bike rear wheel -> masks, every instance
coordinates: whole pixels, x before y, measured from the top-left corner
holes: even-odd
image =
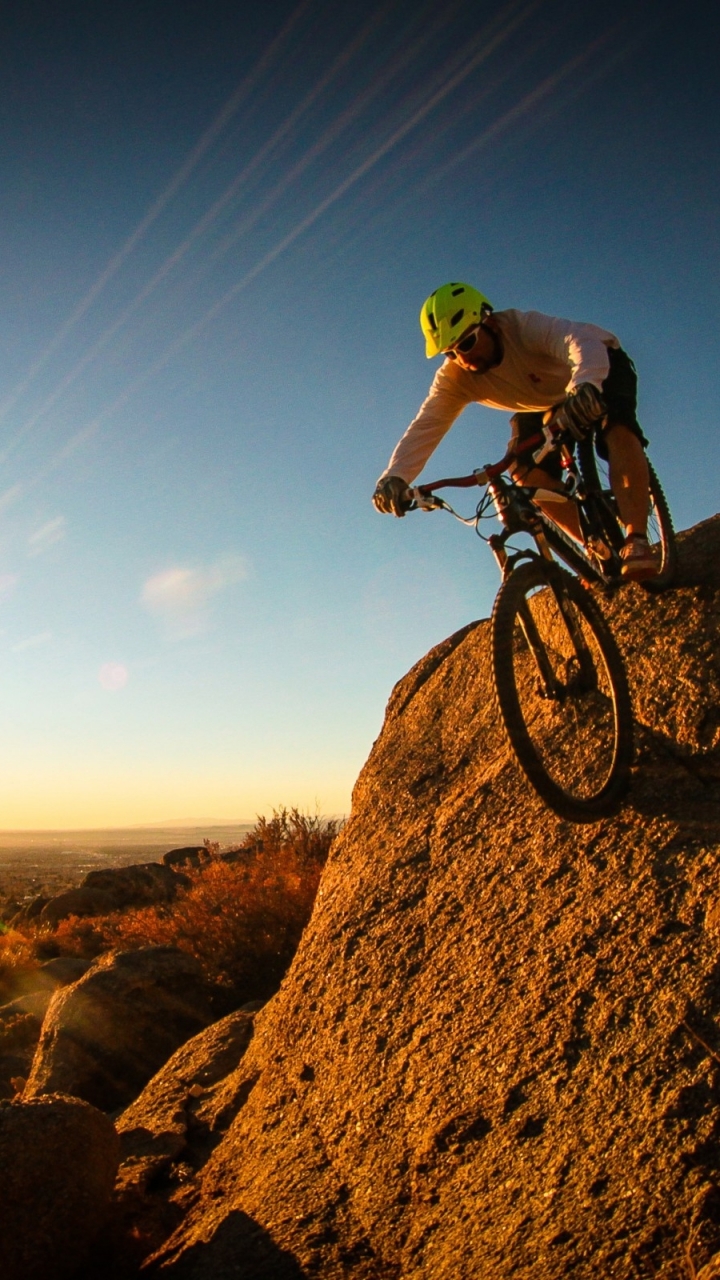
[[[512,746],[525,775],[545,802],[560,816],[576,822],[593,822],[616,811],[628,786],[633,752],[633,727],[631,703],[624,666],[615,641],[592,596],[577,579],[555,565],[535,559],[518,567],[501,586],[492,615],[492,655],[497,702]]]
[[[660,561],[660,573],[640,584],[648,591],[657,593],[667,589],[673,582],[677,567],[677,551],[673,522],[662,486],[651,462],[647,459],[649,476],[650,508],[648,520],[648,540],[657,550]],[[596,455],[592,440],[580,442],[578,449],[578,461],[583,478],[588,489],[602,495],[605,521],[611,521],[614,527],[606,530],[616,548],[620,547],[624,538],[624,531],[609,480],[607,463]]]

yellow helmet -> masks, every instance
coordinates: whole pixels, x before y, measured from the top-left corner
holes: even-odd
[[[478,322],[493,309],[488,299],[472,286],[454,281],[442,286],[431,294],[422,307],[420,315],[420,325],[426,341],[426,357],[430,358],[442,352],[459,338],[466,329]]]

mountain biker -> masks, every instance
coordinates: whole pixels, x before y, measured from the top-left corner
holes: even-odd
[[[428,359],[442,353],[446,358],[435,374],[428,397],[396,446],[388,466],[378,481],[372,500],[378,511],[403,517],[407,508],[406,491],[462,410],[472,401],[512,412],[510,449],[540,430],[550,411],[553,422],[566,427],[577,440],[594,432],[597,452],[609,462],[610,481],[627,535],[622,555],[622,577],[639,582],[658,573],[657,559],[647,540],[649,485],[644,447],[648,443],[636,419],[636,369],[613,333],[593,325],[553,317],[534,311],[494,310],[486,297],[472,286],[457,282],[441,286],[425,301],[419,317]],[[557,452],[534,464],[531,452],[513,462],[510,473],[517,482],[561,491],[562,470]],[[547,513],[578,541],[583,541],[575,506],[569,503],[547,505]]]

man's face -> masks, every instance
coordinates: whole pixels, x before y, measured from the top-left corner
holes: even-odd
[[[456,361],[459,366],[470,371],[482,374],[499,363],[502,357],[502,353],[499,340],[487,320],[485,323],[475,326],[470,326],[452,347],[446,350],[445,355]],[[466,347],[472,335],[476,338],[474,343],[468,350],[458,350],[461,346]]]

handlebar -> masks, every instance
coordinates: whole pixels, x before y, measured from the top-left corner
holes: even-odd
[[[544,426],[541,432],[535,433],[508,451],[500,461],[475,470],[470,475],[443,479],[439,481],[408,488],[407,493],[414,506],[421,509],[430,510],[442,505],[442,500],[433,498],[435,491],[447,487],[468,488],[477,485],[482,487],[506,471],[514,459],[538,445],[542,446],[533,452],[533,460],[538,466],[546,456],[564,443],[565,433],[564,429],[554,425],[551,421]]]

